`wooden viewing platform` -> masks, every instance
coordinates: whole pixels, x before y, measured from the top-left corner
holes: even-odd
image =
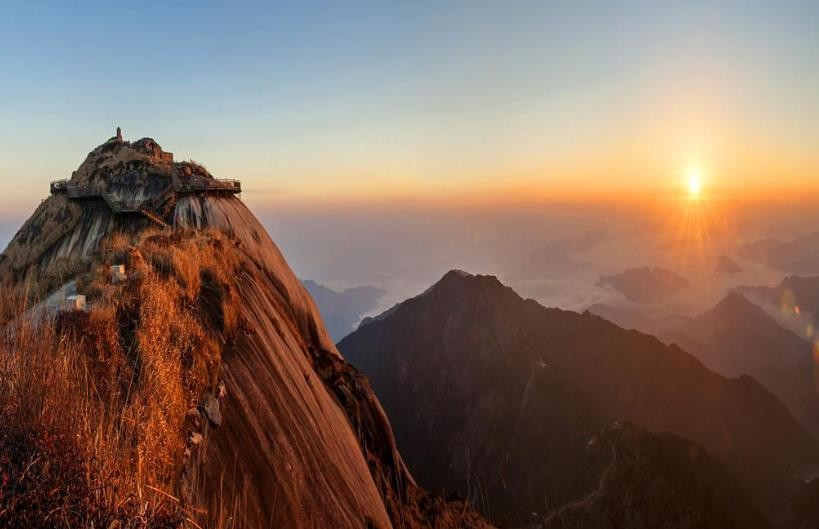
[[[119,199],[114,195],[101,190],[95,187],[73,183],[66,179],[51,181],[50,186],[50,194],[65,194],[67,198],[76,200],[91,199],[102,199],[113,212],[119,214],[140,214],[164,228],[169,226],[158,212],[160,207],[177,194],[199,194],[222,193],[237,194],[241,193],[241,184],[239,180],[198,178],[193,181],[184,183],[175,182],[155,197],[144,200],[128,201]]]

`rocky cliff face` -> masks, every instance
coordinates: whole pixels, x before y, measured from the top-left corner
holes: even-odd
[[[162,195],[170,184],[213,178],[201,165],[173,162],[152,139],[129,143],[113,139],[91,152],[69,183],[99,190],[108,197],[75,200],[59,192],[46,199],[19,231],[0,258],[0,279],[13,286],[27,284],[39,296],[70,279],[77,282],[79,293],[88,293],[92,320],[105,310],[112,314],[112,348],[120,352],[138,386],[150,367],[149,348],[183,378],[185,391],[177,408],[193,404],[193,413],[183,417],[168,410],[167,424],[179,424],[169,437],[183,439],[184,456],[177,445],[167,441],[170,461],[184,461],[184,472],[168,481],[179,498],[201,488],[204,506],[215,512],[234,509],[246,527],[484,527],[484,523],[463,505],[431,496],[417,487],[397,451],[390,426],[367,381],[339,356],[313,303],[262,226],[238,198],[230,194],[190,193],[169,197],[155,212],[172,227],[164,230],[140,214],[113,212],[107,200],[142,204]],[[105,279],[107,265],[126,263],[128,279],[114,284]],[[61,326],[81,337],[85,320]],[[173,318],[185,321],[187,333],[180,333]],[[150,317],[165,308],[174,318]],[[198,373],[196,385],[188,382],[189,373]],[[196,358],[209,351],[208,361]]]
[[[136,231],[149,227],[150,223],[147,219],[135,215],[116,216],[102,198],[102,194],[122,203],[141,203],[160,194],[174,182],[197,177],[213,179],[201,166],[187,162],[172,163],[154,140],[146,138],[133,143],[112,139],[92,151],[68,181],[79,190],[98,192],[101,198],[80,201],[69,199],[65,193],[54,193],[42,202],[13,238],[0,258],[0,277],[19,283],[27,281],[41,295],[81,271],[87,270],[92,262],[103,238],[117,230]]]
[[[451,272],[428,291],[367,322],[338,344],[343,354],[368,375],[393,424],[402,453],[421,484],[431,489],[462,490],[489,516],[513,524],[535,512],[548,514],[595,489],[600,467],[585,465],[588,438],[611,421],[629,422],[653,432],[669,431],[692,441],[720,459],[743,486],[739,496],[749,496],[776,521],[780,518],[805,475],[819,459],[816,442],[800,427],[782,403],[750,377],[728,379],[706,369],[699,361],[675,346],[666,346],[653,337],[622,329],[596,316],[545,308],[531,300],[524,300],[493,277]],[[636,518],[621,526],[633,526],[645,513],[636,508],[629,513]],[[706,487],[722,488],[716,480]],[[698,506],[708,505],[703,494]],[[729,501],[720,508],[734,509]]]

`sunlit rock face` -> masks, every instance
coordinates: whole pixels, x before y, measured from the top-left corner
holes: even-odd
[[[485,527],[485,523],[462,504],[454,506],[419,489],[399,456],[388,420],[364,377],[343,360],[327,334],[316,306],[260,223],[235,194],[187,194],[171,197],[157,212],[170,227],[166,230],[137,214],[115,214],[102,199],[72,200],[59,192],[46,199],[13,239],[0,259],[0,280],[13,285],[28,283],[40,295],[100,265],[100,253],[107,239],[117,233],[163,236],[179,230],[193,237],[215,230],[227,235],[236,245],[223,249],[226,258],[243,264],[228,286],[238,294],[239,333],[231,339],[223,339],[219,368],[223,390],[218,406],[204,406],[210,425],[205,435],[201,461],[195,476],[204,483],[208,507],[238,506],[244,526],[308,528]],[[93,151],[70,179],[70,183],[100,190],[122,201],[147,201],[161,195],[172,183],[214,178],[202,167],[191,163],[176,163],[151,139],[129,143],[113,139]]]
[[[35,291],[43,294],[76,272],[87,269],[100,245],[102,238],[116,230],[137,231],[150,227],[152,222],[139,215],[115,215],[103,196],[116,203],[136,205],[157,197],[175,182],[184,182],[195,178],[214,179],[202,166],[188,162],[172,162],[172,154],[164,152],[154,140],[145,138],[132,143],[112,138],[89,153],[85,160],[68,180],[68,184],[84,195],[96,194],[96,197],[86,197],[81,200],[70,199],[65,193],[53,193],[42,202],[13,238],[0,258],[0,274],[16,281],[28,280]],[[167,209],[159,212],[161,216],[167,215]],[[165,207],[173,208],[172,200]]]

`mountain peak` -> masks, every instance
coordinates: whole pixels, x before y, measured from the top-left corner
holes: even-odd
[[[443,280],[450,276],[464,278],[474,277],[475,275],[461,269],[452,269],[445,274],[441,279]]]
[[[493,299],[498,296],[511,294],[516,297],[519,297],[512,289],[506,286],[494,275],[489,275],[473,274],[460,269],[454,269],[449,271],[439,280],[417,297],[420,298],[427,296],[433,293],[437,294],[452,295],[470,295],[481,296],[490,295]]]
[[[715,266],[714,272],[717,274],[726,275],[740,273],[742,270],[736,262],[731,258],[725,255],[722,255]]]
[[[36,488],[57,489],[59,501],[77,492],[74,483],[93,484],[97,491],[123,482],[123,501],[116,501],[115,511],[130,502],[144,479],[174,501],[174,508],[197,513],[195,525],[215,527],[226,505],[239,507],[233,521],[237,526],[389,528],[455,527],[453,512],[458,513],[458,527],[483,527],[487,525],[463,504],[435,497],[418,488],[398,453],[388,420],[366,381],[340,357],[313,302],[262,225],[236,194],[241,190],[235,181],[215,181],[203,167],[191,162],[178,163],[152,138],[129,142],[118,136],[93,150],[69,180],[53,181],[50,195],[29,218],[0,257],[0,283],[23,286],[32,294],[62,298],[68,284],[89,302],[83,310],[60,311],[46,347],[67,347],[55,350],[38,347],[50,359],[71,353],[71,365],[95,367],[71,375],[70,383],[52,383],[56,378],[29,375],[21,380],[49,380],[48,402],[70,401],[74,406],[59,404],[50,416],[69,418],[53,426],[61,438],[79,441],[64,453],[76,454],[81,475],[58,473],[46,488],[35,475]],[[102,409],[137,426],[123,435],[113,429],[83,430],[89,409]],[[104,456],[117,453],[117,459],[97,464],[96,443],[86,443],[83,432],[93,439],[106,439]],[[107,513],[95,498],[87,504],[91,511]],[[127,400],[119,392],[122,381],[129,381]],[[111,267],[128,271],[112,280]],[[106,368],[97,370],[95,360],[105,358]],[[28,363],[48,369],[46,361]],[[136,480],[119,479],[118,471]],[[112,423],[126,422],[112,414]],[[139,462],[138,473],[130,462]]]
[[[779,326],[772,317],[756,304],[752,302],[744,295],[736,290],[731,291],[710,310],[699,317],[694,319],[709,318],[737,320],[754,321],[758,324],[764,323],[778,329]]]
[[[523,298],[492,276],[468,276],[450,271],[425,294],[409,300],[342,339],[338,345],[343,355],[367,375],[394,424],[400,450],[420,482],[436,490],[468,490],[464,476],[492,485],[483,494],[497,519],[503,523],[542,510],[544,496],[564,503],[585,495],[586,486],[597,487],[599,474],[583,474],[588,432],[627,420],[650,431],[673,431],[727,462],[730,472],[740,472],[745,485],[766,508],[776,509],[783,484],[789,483],[792,460],[811,465],[818,456],[812,439],[772,394],[750,379],[732,380],[719,376],[680,348],[666,345],[651,336],[624,330],[600,318],[546,307]],[[747,470],[751,461],[764,461],[764,470]],[[604,438],[598,456],[611,456]],[[673,456],[689,454],[687,444]],[[547,484],[537,480],[544,475],[552,476]],[[573,469],[562,476],[557,467]],[[788,456],[776,448],[788,445]]]
[[[76,171],[72,173],[71,181],[82,182],[98,171],[114,167],[121,164],[126,166],[130,163],[139,162],[155,165],[164,165],[173,163],[173,154],[162,149],[158,142],[151,138],[146,137],[133,142],[112,138],[92,150]]]

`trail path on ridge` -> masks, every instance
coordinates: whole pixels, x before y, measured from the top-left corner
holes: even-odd
[[[542,522],[541,527],[547,527],[554,517],[560,516],[572,510],[583,508],[592,502],[598,497],[602,497],[607,480],[618,459],[618,454],[617,449],[613,442],[609,439],[605,428],[600,431],[600,436],[608,445],[611,451],[611,460],[600,476],[597,488],[582,498],[571,501],[554,511]]]

